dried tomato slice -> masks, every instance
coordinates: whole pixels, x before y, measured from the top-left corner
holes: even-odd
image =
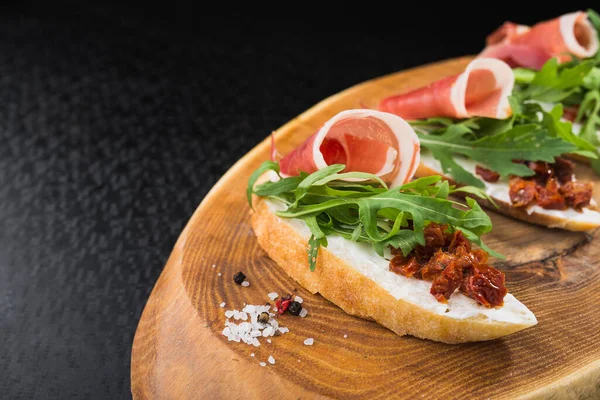
[[[398,249],[391,252],[396,255],[390,260],[389,270],[403,276],[432,281],[430,292],[439,302],[446,302],[457,289],[486,307],[491,307],[502,304],[507,291],[504,282],[504,274],[487,264],[489,254],[481,249],[471,249],[471,244],[459,229],[451,234],[447,232],[447,226],[432,223],[428,227],[425,246],[420,246],[420,251],[431,255],[426,262],[421,262],[417,253],[418,247],[405,257]]]
[[[443,272],[451,265],[454,263],[455,257],[439,248],[433,256],[425,266],[421,269],[421,273],[422,279],[427,280],[433,280],[437,277]]]
[[[437,277],[433,280],[430,292],[438,301],[446,303],[456,289],[460,287],[463,277],[462,269],[456,266],[456,264],[451,264]]]
[[[593,192],[593,183],[589,182],[585,183],[581,182],[568,182],[560,187],[559,191],[565,199],[566,203],[570,206],[578,210],[589,205],[591,201]]]
[[[554,171],[552,167],[546,162],[540,161],[528,161],[526,164],[530,169],[534,171],[536,175],[535,175],[534,179],[541,183],[545,183],[547,179],[554,176]]]
[[[487,307],[495,307],[503,305],[503,300],[508,291],[505,285],[505,277],[502,272],[490,266],[478,266],[473,270],[473,274],[464,278],[459,288],[462,293],[472,298],[480,304]]]
[[[509,195],[514,207],[523,207],[527,206],[532,203],[535,199],[537,194],[536,185],[534,181],[528,181],[518,177],[514,177],[510,181]]]
[[[555,175],[558,180],[560,184],[565,184],[572,181],[575,165],[572,161],[561,157],[556,157],[553,166]]]
[[[498,182],[499,178],[500,178],[500,174],[477,164],[475,168],[475,173],[480,176],[481,176],[481,178],[487,182],[493,183]]]
[[[421,270],[421,266],[413,256],[409,259],[400,254],[395,256],[390,260],[389,269],[393,272],[407,277],[411,277],[417,273]]]
[[[456,230],[452,236],[452,238],[449,246],[448,247],[448,251],[453,253],[456,252],[459,247],[464,247],[466,251],[470,251],[471,250],[471,246],[470,242],[464,235],[462,231],[458,230]]]
[[[544,187],[538,186],[537,203],[539,206],[545,209],[564,210],[568,207],[567,206],[565,200],[559,191],[558,184],[554,178],[550,178]]]

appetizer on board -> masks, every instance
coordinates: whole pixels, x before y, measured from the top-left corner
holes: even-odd
[[[485,198],[484,193],[473,187],[453,187],[436,175],[411,181],[414,163],[418,161],[419,143],[412,128],[399,116],[374,110],[348,110],[333,117],[302,145],[279,162],[267,161],[253,173],[248,183],[248,200],[252,207],[252,226],[260,245],[279,266],[310,292],[320,294],[350,314],[375,321],[399,334],[449,343],[457,343],[495,339],[530,327],[537,323],[535,315],[509,292],[502,272],[490,265],[489,256],[502,257],[482,242],[482,236],[492,229],[490,219],[472,198],[466,197],[466,204],[450,200],[449,194],[466,193]],[[362,150],[377,162],[367,165],[371,172],[361,171],[362,163],[335,164],[331,160],[350,160],[360,156],[361,148],[347,144],[366,139],[380,142],[371,144],[371,150],[362,145]],[[328,140],[344,140],[346,144],[335,145],[342,154],[327,161]],[[291,160],[303,160],[310,169],[304,172],[300,162],[290,169]],[[344,126],[345,135],[339,136],[337,126]],[[390,158],[390,145],[396,153]],[[384,136],[373,132],[388,132]],[[375,156],[374,149],[382,153]]]
[[[466,83],[459,86],[460,79],[443,78],[422,88],[394,95],[380,101],[380,108],[408,119],[419,137],[421,151],[419,167],[416,172],[417,177],[440,175],[457,185],[471,185],[483,189],[494,202],[483,201],[484,205],[520,220],[550,227],[578,231],[590,230],[600,226],[600,214],[593,199],[593,184],[579,181],[574,173],[575,166],[568,158],[575,157],[598,160],[596,145],[573,133],[572,123],[564,121],[562,104],[542,104],[536,100],[547,100],[549,96],[557,96],[562,93],[573,95],[572,85],[583,84],[583,75],[577,71],[559,75],[557,61],[552,59],[540,73],[540,77],[531,81],[528,89],[523,89],[520,83],[516,89],[514,71],[502,60],[492,60],[503,66],[485,70],[492,81],[486,82],[472,72],[482,65],[492,65],[487,58],[476,58],[468,64],[464,72],[455,76],[466,77]],[[454,82],[447,92],[456,93],[466,88],[467,94],[460,99],[473,98],[475,109],[496,111],[462,114],[458,115],[441,111],[442,107],[422,107],[419,114],[412,112],[412,104],[416,104],[415,96],[421,96],[423,102],[431,102],[435,95],[429,93],[444,82]],[[454,104],[457,97],[449,95],[435,100]],[[469,87],[485,95],[469,97]],[[590,65],[578,65],[570,68],[581,70],[585,67],[592,71]],[[464,108],[469,109],[469,101]],[[391,103],[398,107],[388,107]]]

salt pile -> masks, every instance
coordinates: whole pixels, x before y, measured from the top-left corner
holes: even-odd
[[[242,342],[251,345],[260,346],[259,337],[272,337],[278,332],[279,335],[290,331],[288,328],[280,327],[278,322],[275,318],[275,314],[269,312],[271,307],[267,305],[246,305],[241,311],[237,310],[228,310],[224,313],[227,318],[222,334],[227,337],[229,341]],[[261,313],[269,313],[269,319],[267,323],[262,323],[258,320]],[[238,324],[229,320],[231,318],[237,321],[243,321]]]

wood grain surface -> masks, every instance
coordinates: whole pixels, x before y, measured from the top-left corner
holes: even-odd
[[[250,225],[250,211],[245,198],[245,187],[249,176],[261,162],[269,158],[270,142],[267,138],[231,168],[204,199],[181,234],[144,310],[133,342],[131,376],[132,392],[134,399],[256,399],[269,398],[302,399],[325,398],[430,398],[461,399],[564,398],[600,398],[600,240],[596,232],[580,233],[534,226],[490,212],[495,229],[484,238],[488,244],[507,256],[507,260],[494,265],[505,272],[509,291],[535,313],[539,325],[498,340],[458,345],[449,345],[395,334],[375,323],[350,316],[320,296],[310,294],[285,274],[259,247]],[[426,84],[441,77],[461,71],[471,58],[463,57],[394,74],[360,84],[325,100],[280,128],[275,134],[278,150],[284,155],[300,144],[324,122],[342,110],[373,105],[384,96]],[[229,341],[222,334],[226,309],[242,309],[245,304],[265,304],[269,292],[294,293],[302,297],[309,316],[302,318],[286,314],[279,317],[279,323],[289,328],[289,333],[271,338],[271,344],[262,339],[260,348]],[[231,277],[240,270],[246,274],[250,287],[237,286]],[[577,177],[594,177],[586,167],[578,166]],[[274,365],[260,366],[270,355],[277,361]],[[310,336],[316,340],[313,346],[305,346],[302,341]]]

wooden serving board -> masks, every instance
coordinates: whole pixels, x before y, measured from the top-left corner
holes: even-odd
[[[247,178],[270,155],[269,137],[236,163],[220,180],[202,202],[181,234],[143,312],[133,344],[131,375],[132,394],[136,399],[389,398],[436,398],[453,399],[476,398],[599,398],[600,393],[600,240],[597,233],[576,233],[534,226],[490,212],[495,229],[484,238],[488,244],[507,256],[507,261],[494,264],[505,272],[509,291],[533,311],[540,322],[536,326],[498,340],[458,345],[449,345],[395,334],[375,323],[348,315],[319,295],[311,295],[283,272],[258,246],[249,221],[250,211],[245,198]],[[275,134],[278,150],[284,155],[301,143],[327,120],[342,110],[373,105],[382,97],[423,85],[447,75],[462,71],[470,59],[465,57],[437,63],[376,79],[348,89],[323,101],[280,128]],[[259,347],[229,341],[222,334],[227,309],[242,309],[245,304],[264,304],[269,292],[294,293],[304,298],[304,306],[310,312],[306,318],[284,315],[279,317],[280,324],[289,328],[290,332],[272,339],[271,345],[263,338]],[[232,276],[241,269],[252,285],[245,287],[234,284]],[[584,167],[578,167],[578,177],[598,180]],[[302,343],[308,336],[315,339],[314,345],[307,346]],[[271,354],[277,362],[260,367]]]

